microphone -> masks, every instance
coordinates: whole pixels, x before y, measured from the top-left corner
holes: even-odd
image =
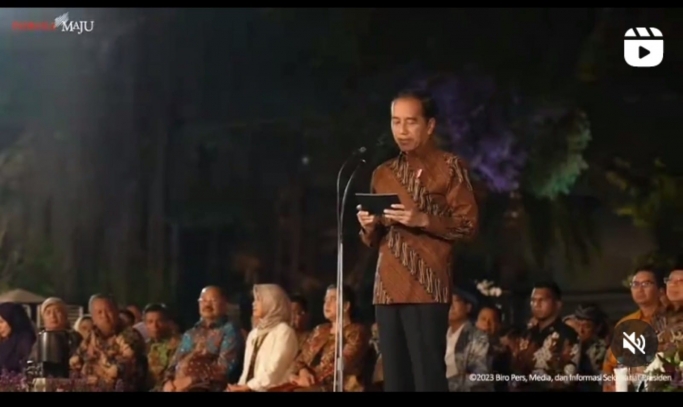
[[[336,281],[337,307],[337,317],[341,318],[344,311],[343,286],[344,282],[343,277],[343,237],[344,211],[350,187],[361,165],[367,162],[362,158],[357,164],[346,183],[342,195],[341,184],[341,175],[348,164],[354,159],[367,151],[366,147],[360,147],[352,153],[350,157],[343,163],[338,173],[337,180],[337,194],[336,198],[337,214],[337,277]],[[335,334],[335,350],[333,392],[343,392],[343,333],[340,325]]]

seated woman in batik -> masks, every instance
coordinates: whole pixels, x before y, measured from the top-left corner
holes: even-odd
[[[281,287],[273,284],[254,285],[253,317],[256,322],[254,328],[247,336],[242,375],[236,385],[228,385],[226,390],[232,392],[262,392],[287,383],[289,370],[298,352],[297,336],[293,328],[289,325],[291,317],[291,306],[287,295]]]
[[[364,365],[364,358],[369,347],[370,336],[367,328],[360,324],[352,322],[352,314],[355,298],[352,290],[345,286],[342,293],[343,297],[343,315],[337,315],[337,290],[336,286],[330,286],[326,293],[324,305],[324,315],[329,322],[320,325],[315,328],[304,344],[294,364],[294,373],[290,379],[291,384],[297,387],[296,391],[332,391],[335,368],[335,349],[337,328],[342,330],[343,349],[342,353],[343,363],[343,383],[344,391],[349,392],[363,391],[364,387],[361,375]]]

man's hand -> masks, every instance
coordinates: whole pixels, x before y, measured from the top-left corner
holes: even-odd
[[[404,205],[400,204],[392,204],[390,209],[386,209],[384,212],[384,217],[389,220],[395,222],[402,224],[408,227],[417,227],[422,228],[427,226],[428,220],[427,215],[415,210],[406,210]]]
[[[379,219],[377,216],[371,215],[366,210],[365,212],[359,204],[356,209],[358,210],[357,215],[358,220],[360,225],[366,233],[371,233],[374,229],[379,221]]]
[[[172,379],[163,384],[162,391],[165,392],[174,392],[175,390],[175,386]]]
[[[69,365],[72,370],[80,370],[82,367],[82,361],[80,357],[76,355],[69,359]]]
[[[297,382],[295,383],[298,385],[305,388],[313,386],[315,383],[315,377],[307,370],[303,370],[299,373]]]

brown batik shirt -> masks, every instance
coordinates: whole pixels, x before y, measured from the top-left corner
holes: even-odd
[[[303,369],[307,369],[315,378],[322,391],[331,391],[334,372],[335,346],[335,336],[330,323],[325,323],[316,327],[304,343],[294,363],[293,371],[297,373]],[[361,374],[363,367],[364,358],[369,348],[369,342],[370,334],[364,325],[355,323],[347,323],[343,328],[343,342],[344,390],[350,392],[363,391]]]
[[[657,334],[659,345],[659,351],[663,352],[672,349],[680,348],[683,343],[683,306],[675,304],[670,304],[658,312],[655,316],[653,322],[653,326]]]
[[[119,384],[127,391],[140,391],[145,385],[147,361],[145,343],[139,332],[131,327],[126,328],[111,336],[106,337],[95,327],[89,336],[82,341],[70,360],[71,368],[81,374],[84,378],[114,387]]]
[[[423,228],[409,228],[399,224],[391,224],[383,218],[372,234],[367,234],[362,230],[360,235],[363,242],[370,247],[379,247],[379,256],[375,278],[373,304],[430,303],[450,304],[451,298],[450,269],[454,241],[471,238],[477,229],[478,209],[466,167],[460,158],[452,154],[439,150],[431,144],[420,148],[417,152],[405,153],[380,165],[372,175],[371,192],[381,194],[398,194],[400,201],[408,210],[414,209],[428,215],[428,225]]]

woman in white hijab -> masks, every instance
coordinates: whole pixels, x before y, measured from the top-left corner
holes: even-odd
[[[254,285],[253,318],[257,323],[247,337],[243,372],[237,385],[228,385],[226,390],[232,392],[264,391],[287,383],[289,370],[298,352],[298,342],[296,333],[290,325],[290,301],[283,289],[273,284]]]

